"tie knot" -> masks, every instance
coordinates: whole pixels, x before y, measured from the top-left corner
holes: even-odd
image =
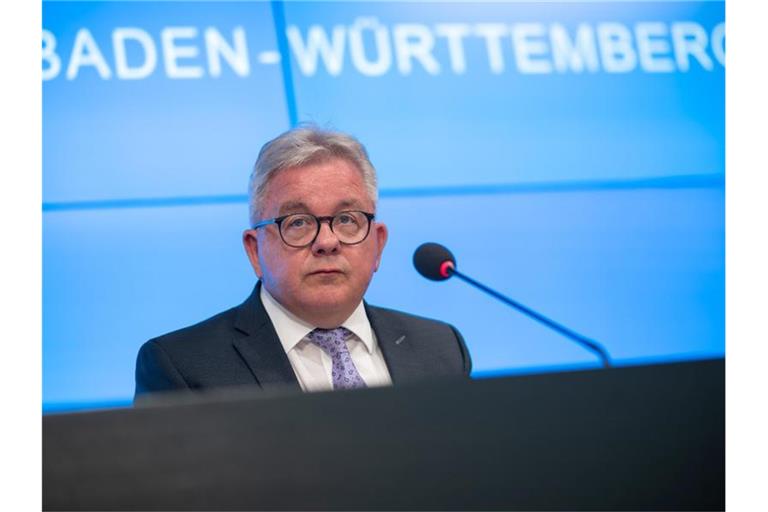
[[[318,328],[313,330],[308,336],[309,339],[324,350],[329,353],[339,350],[346,351],[346,341],[352,333],[347,329],[343,327],[339,327],[334,329],[322,329]]]

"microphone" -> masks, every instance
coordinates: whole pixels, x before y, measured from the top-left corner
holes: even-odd
[[[448,279],[451,275],[451,271],[455,271],[455,259],[452,253],[445,247],[436,243],[425,243],[418,247],[413,256],[413,263],[419,273],[423,276],[431,280],[440,281]]]
[[[605,349],[597,342],[579,334],[564,326],[482,284],[457,270],[455,258],[447,248],[439,244],[430,242],[420,245],[414,253],[413,262],[416,269],[420,274],[428,279],[436,281],[443,281],[455,276],[517,310],[552,329],[597,355],[605,368],[611,367],[610,357]]]

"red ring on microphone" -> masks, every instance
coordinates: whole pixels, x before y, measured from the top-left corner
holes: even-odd
[[[451,272],[449,272],[449,269],[452,270],[455,268],[453,261],[447,260],[443,262],[442,262],[440,266],[439,271],[440,275],[444,278],[448,278],[451,276]]]

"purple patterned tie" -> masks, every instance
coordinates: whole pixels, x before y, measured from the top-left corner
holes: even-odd
[[[353,334],[343,326],[335,329],[316,329],[309,333],[308,337],[310,341],[317,345],[331,357],[332,361],[332,373],[333,389],[339,389],[360,388],[366,386],[353,362],[347,346],[346,340]]]

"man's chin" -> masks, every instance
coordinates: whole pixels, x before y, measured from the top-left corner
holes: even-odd
[[[311,304],[316,310],[326,310],[344,307],[354,300],[354,294],[350,289],[347,282],[337,277],[325,276],[320,279],[315,279],[307,283],[302,292],[305,302]]]
[[[357,293],[350,284],[346,278],[342,276],[324,275],[324,276],[313,278],[305,281],[302,291],[303,301],[306,305],[311,305],[314,310],[323,311],[342,309],[348,308],[352,303],[357,304],[362,298],[362,294]]]

